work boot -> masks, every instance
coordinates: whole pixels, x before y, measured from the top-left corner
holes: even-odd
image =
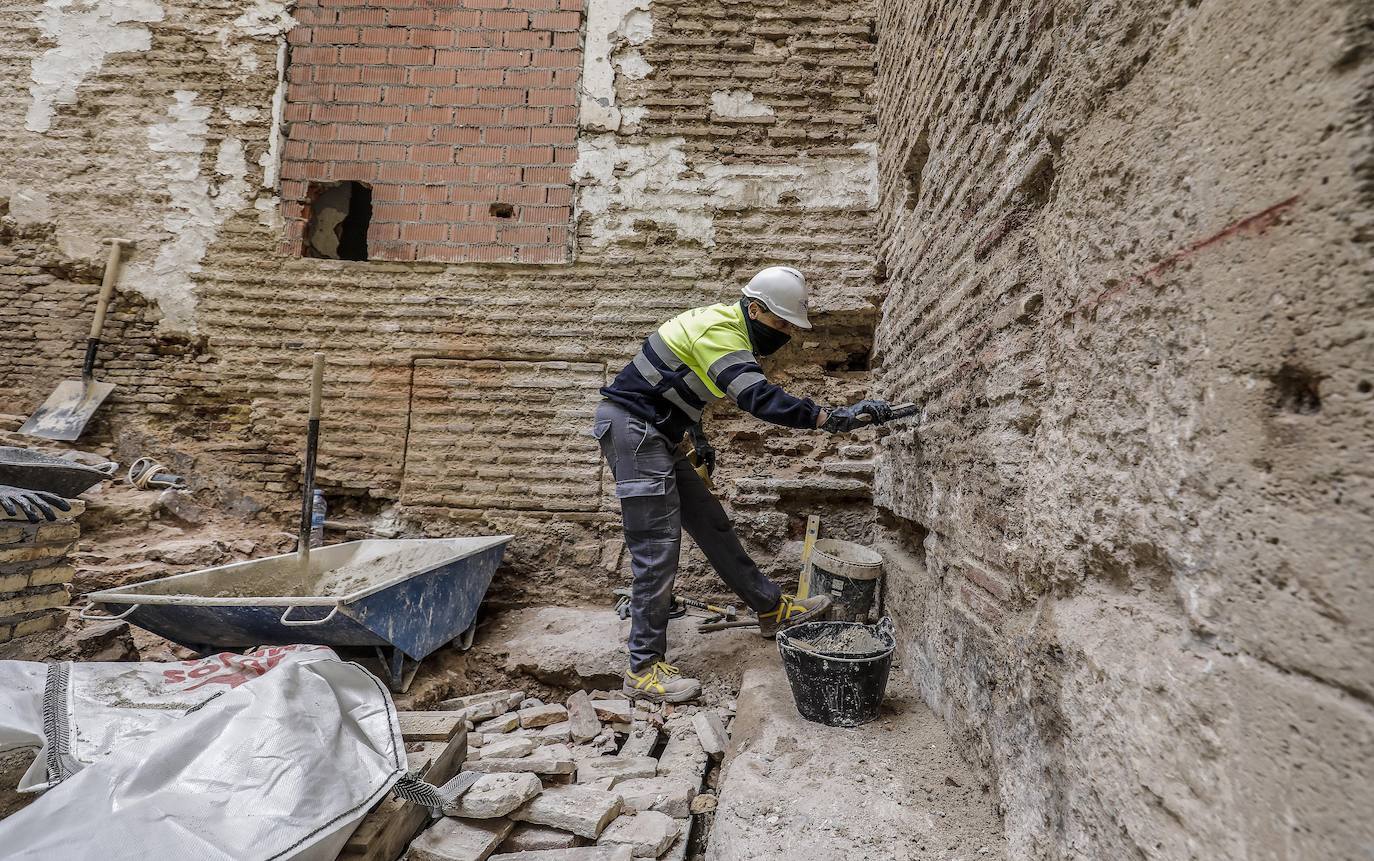
[[[760,635],[768,639],[773,639],[779,630],[807,621],[822,617],[829,608],[832,602],[829,596],[822,595],[814,596],[804,599],[799,599],[791,595],[783,595],[777,607],[772,611],[758,614]]]
[[[647,699],[657,702],[680,703],[696,698],[701,693],[701,683],[696,679],[683,677],[677,668],[661,660],[637,672],[631,668],[625,671],[622,691],[633,699]]]

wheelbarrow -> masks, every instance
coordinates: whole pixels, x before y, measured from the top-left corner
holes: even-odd
[[[374,646],[385,670],[387,684],[397,693],[407,689],[420,660],[447,643],[471,647],[477,611],[512,536],[430,539],[360,540],[314,549],[304,569],[296,553],[241,562],[92,593],[81,613],[83,619],[123,619],[201,653],[263,645],[283,645],[304,642],[333,646]]]
[[[110,478],[118,467],[118,463],[110,462],[94,467],[18,447],[0,446],[0,484],[32,490],[50,492],[67,499],[72,499],[97,484]]]

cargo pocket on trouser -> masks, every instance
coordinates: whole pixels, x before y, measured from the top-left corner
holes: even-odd
[[[620,501],[624,526],[627,535],[637,535],[661,540],[675,537],[679,530],[677,498],[675,493],[670,493],[669,477],[640,477],[616,482],[616,494]]]
[[[673,475],[676,457],[675,448],[661,432],[654,428],[645,425],[642,438],[634,450],[633,458],[636,477],[643,478],[667,478]]]
[[[611,419],[598,419],[587,434],[597,441],[604,458],[610,468],[612,476],[616,474],[617,461],[614,448],[613,435],[609,433],[612,425]]]

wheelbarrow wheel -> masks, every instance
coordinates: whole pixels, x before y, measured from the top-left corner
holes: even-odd
[[[462,652],[468,651],[472,646],[474,642],[477,625],[476,620],[461,634],[451,641],[451,645],[459,651]]]

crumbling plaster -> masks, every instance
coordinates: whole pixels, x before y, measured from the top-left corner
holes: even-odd
[[[106,56],[114,53],[148,51],[151,44],[150,30],[137,24],[161,22],[165,15],[159,0],[46,0],[35,22],[43,37],[57,44],[33,59],[30,86],[31,101],[24,124],[28,130],[41,133],[49,130],[57,105],[71,105],[76,103],[80,86],[88,77],[99,70]]]
[[[211,100],[190,88],[178,88],[159,105],[105,104],[104,94],[93,97],[101,104],[82,107],[83,89],[114,58],[155,51],[158,28],[196,27],[201,15],[184,9],[166,10],[158,0],[116,0],[94,3],[83,0],[48,0],[35,21],[42,39],[57,43],[31,60],[30,101],[22,133],[32,136],[11,149],[14,157],[0,167],[0,190],[8,194],[11,216],[24,225],[51,224],[62,253],[71,259],[103,260],[102,238],[117,235],[136,240],[137,248],[127,266],[126,284],[157,304],[162,331],[192,333],[197,329],[194,275],[225,221],[252,203],[273,219],[249,193],[252,182],[245,138],[226,130],[260,125],[264,114],[252,104],[236,104],[217,93]],[[259,71],[262,53],[277,58],[279,72],[291,2],[261,0],[216,28],[212,55],[240,80]],[[33,177],[84,171],[96,169],[119,194],[116,208],[95,207],[69,182],[57,182],[44,189],[32,185]],[[112,122],[101,133],[117,141],[98,155],[70,137],[72,121],[62,110],[103,111]],[[264,187],[274,188],[280,116],[280,85],[271,105],[273,128],[258,159]],[[275,209],[276,197],[266,194],[266,202]]]
[[[811,157],[803,154],[791,162],[759,164],[737,161],[727,164],[705,162],[684,150],[681,137],[653,138],[647,143],[627,143],[613,133],[582,137],[573,175],[578,184],[579,212],[589,226],[588,240],[595,247],[634,235],[637,223],[647,220],[676,229],[680,237],[694,240],[709,248],[715,244],[715,221],[720,211],[740,211],[776,207],[785,201],[807,208],[869,210],[877,204],[876,147],[865,142],[851,146],[851,156]]]
[[[621,127],[623,109],[618,103],[615,81],[617,71],[628,74],[622,64],[627,65],[633,77],[641,78],[648,74],[649,67],[633,48],[648,41],[653,32],[650,0],[589,0],[586,7],[585,39],[579,124],[590,131],[615,132]]]
[[[181,90],[174,94],[175,101],[168,107],[166,121],[148,127],[148,148],[159,158],[145,176],[150,185],[165,191],[167,201],[161,225],[168,238],[159,243],[153,260],[142,257],[128,265],[129,280],[142,295],[157,302],[170,329],[195,331],[195,286],[192,279],[223,222],[247,205],[249,190],[248,169],[243,142],[235,136],[224,136],[217,145],[212,176],[202,170],[202,154],[206,149],[211,107],[197,105],[197,93]]]

